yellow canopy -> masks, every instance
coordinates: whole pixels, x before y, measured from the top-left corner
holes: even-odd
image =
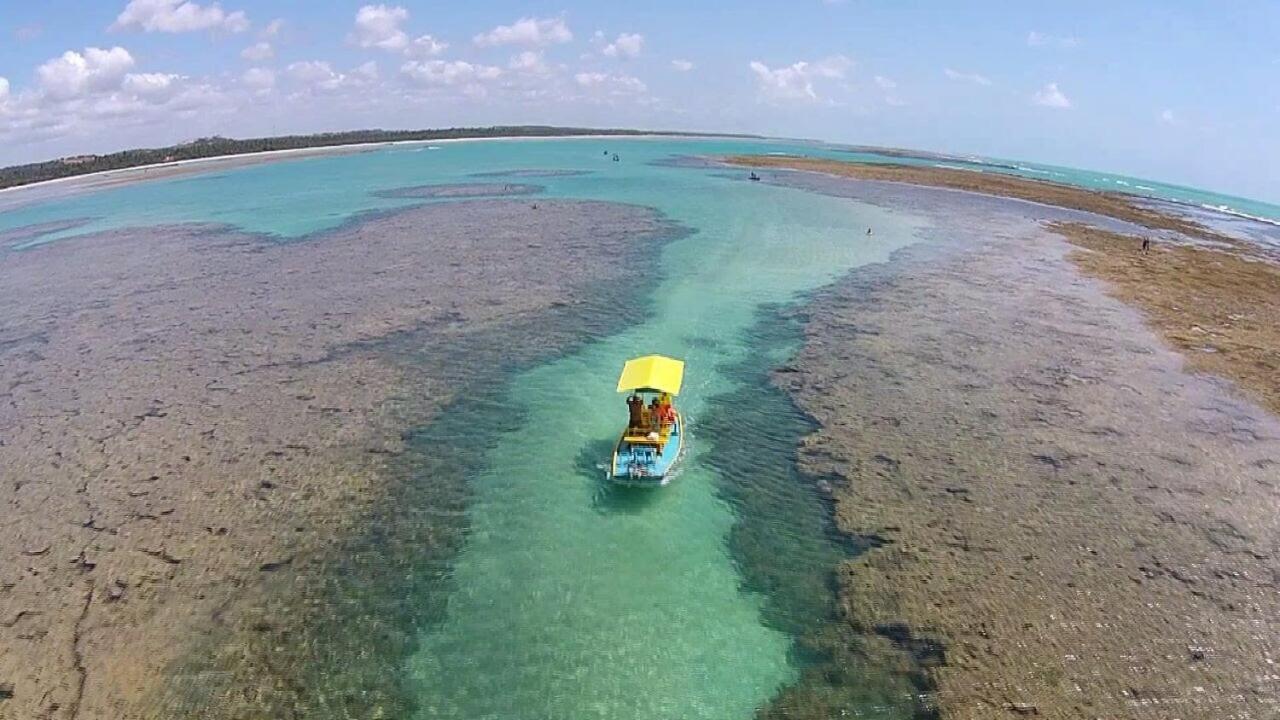
[[[684,365],[682,361],[659,355],[650,355],[626,361],[618,383],[617,392],[625,392],[633,390],[648,390],[668,393],[675,396],[679,393],[682,383]]]

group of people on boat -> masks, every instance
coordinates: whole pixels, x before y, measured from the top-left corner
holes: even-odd
[[[663,393],[656,395],[647,407],[639,393],[633,393],[626,399],[629,411],[629,432],[635,434],[659,433],[669,429],[676,420],[676,413],[669,394]]]

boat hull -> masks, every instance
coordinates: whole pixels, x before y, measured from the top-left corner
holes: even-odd
[[[609,477],[616,484],[638,487],[653,487],[666,485],[670,481],[682,455],[684,428],[682,415],[678,414],[666,443],[659,449],[648,443],[630,443],[625,433],[619,438],[612,460]]]

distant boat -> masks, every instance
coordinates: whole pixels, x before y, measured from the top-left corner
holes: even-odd
[[[749,176],[749,180],[754,181],[760,181],[761,177],[758,175],[753,171],[754,172],[751,172]]]
[[[612,155],[612,161],[617,162],[621,161],[619,155],[615,153],[615,154]]]
[[[671,402],[681,389],[684,365],[682,361],[659,355],[650,355],[626,361],[616,391],[629,393],[627,400],[629,415],[628,424],[618,440],[611,463],[609,477],[617,484],[646,487],[664,486],[669,482],[683,450],[683,417]]]

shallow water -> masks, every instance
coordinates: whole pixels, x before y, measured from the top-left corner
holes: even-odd
[[[545,185],[545,196],[628,202],[654,207],[693,232],[655,252],[652,264],[635,270],[662,278],[644,321],[619,333],[597,338],[572,354],[512,377],[498,412],[519,422],[485,424],[484,457],[468,479],[467,537],[450,568],[417,569],[447,575],[422,587],[449,587],[443,620],[434,609],[438,597],[425,598],[416,651],[402,669],[423,718],[747,718],[798,677],[806,662],[795,650],[796,636],[830,608],[827,602],[771,601],[760,578],[786,576],[755,565],[789,566],[796,578],[824,577],[839,552],[813,496],[743,502],[755,471],[776,483],[790,444],[804,428],[786,403],[754,401],[758,389],[733,370],[756,358],[762,366],[783,361],[788,348],[769,347],[754,330],[763,308],[789,302],[859,266],[880,261],[915,240],[921,221],[848,200],[726,177],[717,171],[672,167],[651,162],[690,152],[738,152],[761,147],[738,141],[589,140],[456,143],[431,152],[411,147],[269,165],[125,187],[22,210],[20,221],[0,215],[7,227],[79,216],[96,219],[61,236],[110,227],[175,222],[220,222],[289,239],[337,226],[355,214],[418,201],[388,198],[385,191],[412,185],[476,181],[473,174],[511,170],[581,170],[587,174],[546,174],[521,181]],[[623,492],[604,484],[602,465],[626,412],[613,384],[625,358],[653,352],[684,358],[689,363],[680,404],[690,422],[690,447],[677,480],[661,492]],[[760,455],[714,459],[699,434],[703,420],[722,434],[733,422],[723,414],[744,413],[743,433],[759,435],[769,446]],[[781,538],[777,551],[745,553],[736,538]],[[611,162],[603,150],[621,154],[621,163]]]

